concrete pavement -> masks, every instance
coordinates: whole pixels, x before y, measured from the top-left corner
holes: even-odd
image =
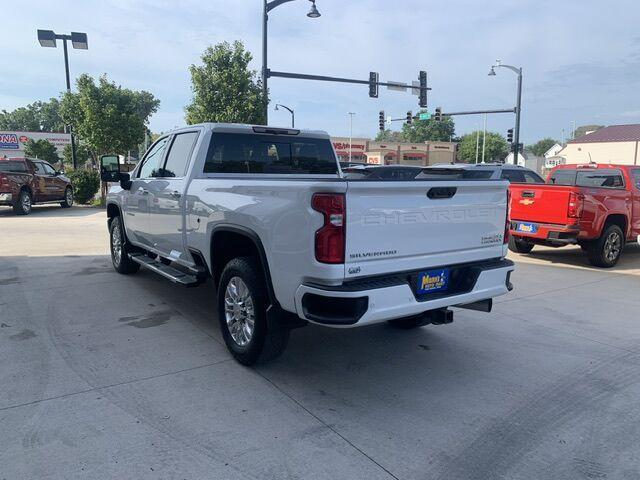
[[[104,211],[86,208],[36,207],[29,217],[14,217],[7,208],[0,211],[0,479],[80,478],[303,479],[513,479],[640,478],[640,248],[629,247],[616,270],[591,269],[577,249],[547,250],[516,258],[515,291],[499,299],[492,314],[457,310],[454,324],[402,332],[384,325],[352,330],[334,330],[311,326],[293,332],[288,350],[278,361],[249,370],[230,359],[219,334],[211,285],[184,290],[144,270],[133,276],[119,276],[110,266]]]

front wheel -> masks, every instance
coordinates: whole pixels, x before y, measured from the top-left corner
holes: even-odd
[[[622,229],[616,225],[609,225],[604,231],[600,237],[592,243],[588,251],[588,257],[591,264],[598,267],[609,268],[615,266],[619,259],[624,247],[624,235]]]
[[[535,245],[531,242],[517,238],[511,235],[509,238],[508,248],[513,252],[523,254],[527,254],[531,252]]]
[[[125,241],[125,236],[120,216],[116,216],[111,221],[109,225],[110,229],[110,246],[112,263],[116,272],[123,274],[131,274],[137,272],[141,266],[129,258],[130,249],[128,245]]]
[[[73,204],[73,192],[71,187],[67,187],[65,191],[65,194],[64,199],[60,204],[62,208],[70,208]]]
[[[268,324],[267,319],[267,308],[269,304],[264,277],[256,261],[250,257],[240,257],[230,260],[223,270],[218,288],[218,315],[222,335],[229,351],[239,363],[249,366],[259,362],[263,363],[279,356],[285,349],[288,342],[290,329]]]

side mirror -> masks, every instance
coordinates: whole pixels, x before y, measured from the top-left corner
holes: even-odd
[[[56,176],[64,175],[65,172],[63,170],[60,170],[56,171]]]
[[[130,190],[132,183],[130,179],[130,174],[128,173],[124,173],[124,172],[119,174],[120,185],[123,190]]]
[[[121,174],[120,171],[120,164],[118,155],[104,155],[100,157],[100,166],[101,180],[105,182],[116,182],[120,181]]]

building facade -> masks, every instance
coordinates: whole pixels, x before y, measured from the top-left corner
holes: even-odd
[[[634,165],[640,165],[640,124],[631,124],[629,125],[616,125],[605,127],[569,141],[563,149],[555,155],[565,158],[565,164],[580,164],[589,162]]]
[[[378,142],[363,138],[351,138],[351,149],[348,137],[332,137],[331,141],[341,162],[349,162],[349,150],[352,162],[366,163],[374,165],[408,165],[425,166],[440,163],[453,163],[456,158],[456,142],[399,143],[395,142]]]
[[[66,133],[38,132],[12,131],[0,131],[0,157],[23,157],[25,145],[29,139],[36,140],[44,139],[53,144],[56,148],[60,157],[62,157],[62,153],[65,146],[71,144],[71,135]]]

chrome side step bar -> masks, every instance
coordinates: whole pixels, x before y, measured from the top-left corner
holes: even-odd
[[[186,286],[194,286],[200,284],[197,276],[188,274],[170,266],[164,264],[157,260],[151,258],[145,254],[137,253],[128,254],[129,258],[144,267],[176,283]]]

